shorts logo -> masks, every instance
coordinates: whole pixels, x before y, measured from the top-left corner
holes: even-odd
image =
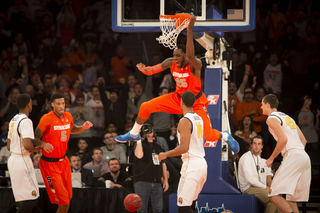
[[[178,200],[179,204],[182,204],[183,202],[183,200],[180,196]]]
[[[219,97],[219,95],[208,95],[208,99],[207,97],[209,103],[207,104],[210,105],[216,105],[218,101]]]
[[[49,176],[46,177],[48,183],[51,183],[52,181],[51,177]]]
[[[261,168],[261,173],[264,173],[265,172],[264,168]]]
[[[58,198],[56,198],[54,199],[58,202],[60,202]]]
[[[273,193],[272,192],[272,189],[269,189],[269,194]]]
[[[54,194],[55,192],[56,194],[55,189],[52,189],[51,190]]]
[[[32,194],[33,197],[36,197],[37,195],[36,191],[34,189],[31,194]]]

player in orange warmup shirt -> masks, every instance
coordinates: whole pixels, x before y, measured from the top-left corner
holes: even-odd
[[[60,93],[56,93],[51,96],[51,104],[54,110],[46,114],[41,118],[38,126],[35,131],[35,138],[40,140],[41,136],[44,142],[52,144],[54,148],[53,152],[48,152],[42,148],[42,156],[39,165],[51,203],[58,204],[58,208],[57,213],[67,213],[69,208],[70,200],[72,196],[71,166],[68,158],[65,154],[67,150],[67,144],[71,133],[72,134],[76,134],[92,127],[92,122],[86,121],[81,127],[74,125],[72,115],[68,112],[64,112],[65,108],[64,95]]]

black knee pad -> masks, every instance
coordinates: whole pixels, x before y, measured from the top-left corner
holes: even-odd
[[[181,213],[194,213],[196,212],[192,210],[191,207],[192,206],[184,206],[182,207],[178,207],[178,212]]]

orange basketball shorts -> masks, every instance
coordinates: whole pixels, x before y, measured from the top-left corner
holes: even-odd
[[[164,111],[168,113],[175,114],[182,114],[181,105],[181,99],[177,93],[173,92],[166,95],[162,95],[147,102],[144,102],[140,107],[138,116],[143,119],[148,119],[151,113],[155,112]],[[207,112],[206,108],[208,103],[207,99],[203,93],[195,102],[193,108],[194,112],[196,113],[203,119],[204,125],[205,140],[210,141],[215,141],[220,139],[220,133],[218,130],[212,129],[210,118]]]
[[[66,155],[64,160],[60,162],[48,162],[40,159],[39,165],[42,176],[45,184],[50,201],[52,204],[65,205],[69,204],[72,197],[72,187],[71,168],[69,160]]]

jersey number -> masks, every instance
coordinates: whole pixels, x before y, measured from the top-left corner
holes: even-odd
[[[290,129],[296,129],[296,126],[293,120],[291,119],[293,118],[287,117],[284,118],[287,125],[288,127],[289,125]]]
[[[198,138],[202,138],[203,136],[203,129],[201,124],[200,123],[196,123],[197,128]]]
[[[66,131],[61,131],[61,141],[66,141],[67,140]]]
[[[11,126],[10,134],[10,138],[12,138],[13,131],[14,123],[12,123]]]
[[[186,88],[188,85],[186,81],[186,79],[182,79],[176,78],[175,80],[178,87],[181,87]]]

